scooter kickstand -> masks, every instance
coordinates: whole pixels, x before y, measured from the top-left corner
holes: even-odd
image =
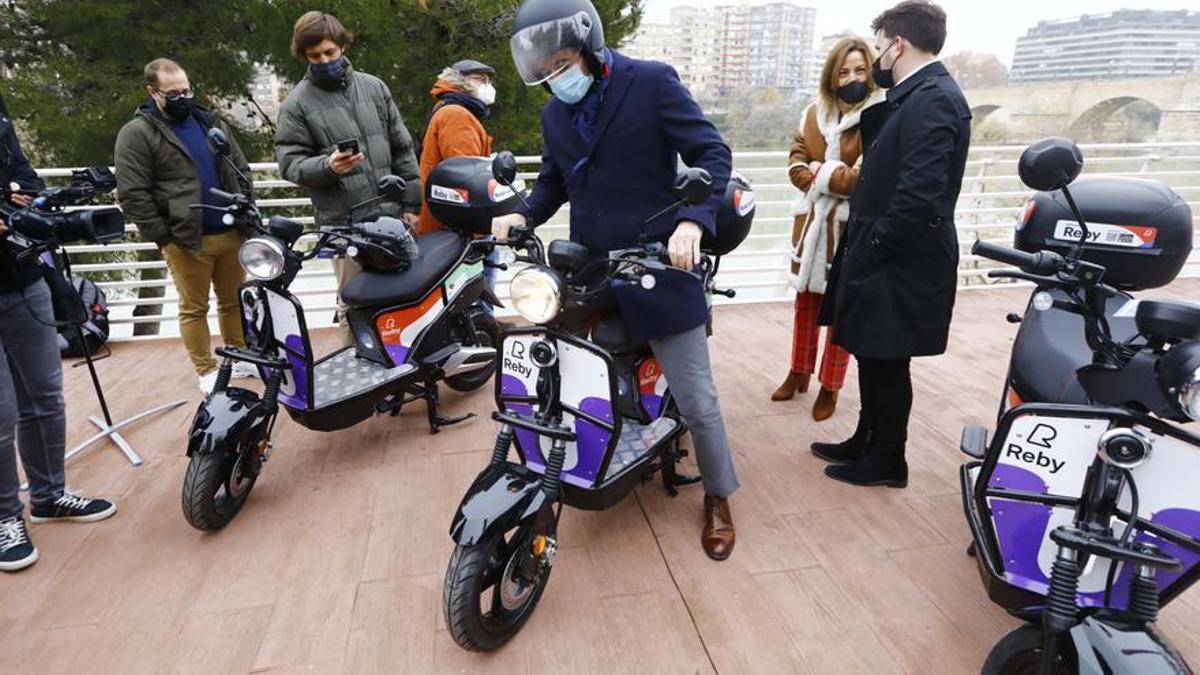
[[[438,409],[439,402],[438,387],[436,381],[429,381],[424,386],[424,397],[427,408],[427,415],[431,434],[436,434],[440,432],[441,427],[457,424],[475,417],[475,412],[456,417],[446,417],[439,414]]]
[[[674,450],[669,456],[665,458],[662,470],[662,483],[669,496],[674,497],[678,495],[678,487],[694,484],[701,480],[701,475],[681,474],[677,470],[677,466],[682,457],[686,456],[687,451],[682,449],[679,441],[675,441]]]

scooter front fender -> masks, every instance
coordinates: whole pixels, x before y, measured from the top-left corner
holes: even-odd
[[[521,523],[536,516],[541,508],[550,506],[542,489],[541,476],[520,465],[507,463],[500,465],[489,465],[476,479],[466,493],[453,519],[450,529],[451,538],[459,545],[473,545],[486,539],[493,534],[506,532]]]
[[[1081,674],[1126,673],[1136,673],[1140,675],[1188,673],[1192,672],[1179,654],[1151,624],[1139,629],[1124,626],[1092,615],[1070,630],[1070,637],[1075,647],[1078,658],[1077,672]]]
[[[229,387],[223,391],[212,393],[199,405],[189,433],[187,456],[210,453],[226,447],[229,442],[238,439],[249,430],[266,421],[266,415],[260,397],[254,392],[246,389]]]

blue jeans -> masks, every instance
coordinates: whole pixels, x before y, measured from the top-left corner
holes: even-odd
[[[19,498],[20,482],[17,469],[17,448],[29,483],[31,501],[35,503],[51,502],[62,496],[65,485],[65,406],[62,394],[63,376],[56,328],[42,323],[54,320],[49,288],[40,279],[20,292],[0,294],[0,519],[21,515],[24,508]]]

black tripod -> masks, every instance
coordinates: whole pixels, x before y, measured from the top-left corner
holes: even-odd
[[[144,461],[120,433],[120,429],[151,416],[174,409],[187,402],[183,399],[157,406],[115,423],[113,422],[102,386],[95,368],[91,350],[85,339],[82,326],[86,321],[86,316],[84,321],[72,322],[72,327],[82,347],[94,390],[102,411],[103,419],[93,416],[88,418],[100,431],[67,452],[64,459],[68,461],[104,438],[112,440],[134,466],[140,466]],[[64,250],[61,256],[64,276],[73,283],[69,258]]]

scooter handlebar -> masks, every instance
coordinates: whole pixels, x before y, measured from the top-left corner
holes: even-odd
[[[1062,263],[1062,257],[1052,251],[1040,251],[1036,253],[1030,253],[978,240],[972,245],[972,253],[988,259],[1013,265],[1028,273],[1043,276],[1054,274],[1058,272]]]
[[[210,188],[209,193],[216,198],[229,204],[235,203],[238,199],[238,195],[224,191],[214,187],[215,188]]]

